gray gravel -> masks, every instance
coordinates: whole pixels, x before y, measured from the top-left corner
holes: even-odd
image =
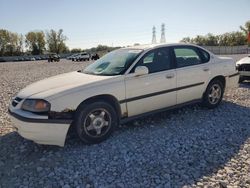
[[[24,139],[13,131],[7,111],[8,103],[11,97],[23,87],[37,80],[61,73],[79,69],[85,66],[85,62],[75,63],[65,60],[58,63],[34,62],[0,63],[0,86],[1,90],[0,97],[0,187],[93,187],[197,187],[250,187],[250,83],[241,84],[239,88],[227,92],[222,103],[217,109],[209,110],[196,105],[158,114],[134,121],[120,127],[111,138],[100,144],[88,146],[80,142],[78,138],[72,134],[68,137],[64,148],[39,145]]]

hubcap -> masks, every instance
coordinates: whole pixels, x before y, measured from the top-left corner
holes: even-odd
[[[210,89],[208,97],[210,103],[213,104],[217,104],[219,101],[221,97],[222,93],[221,88],[218,84],[214,84]]]
[[[110,128],[111,122],[111,116],[109,112],[107,110],[103,109],[96,109],[92,111],[91,111],[85,118],[83,127],[86,134],[92,137],[100,137],[106,134]]]

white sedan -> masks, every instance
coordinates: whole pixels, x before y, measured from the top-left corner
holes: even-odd
[[[159,45],[154,45],[138,46],[118,49],[109,53],[87,67],[86,69],[59,75],[39,81],[30,85],[19,92],[13,99],[9,107],[9,112],[18,133],[25,138],[32,140],[37,143],[64,146],[65,140],[69,127],[73,126],[79,137],[83,141],[87,143],[97,143],[102,141],[109,137],[113,131],[119,124],[132,119],[171,108],[179,107],[191,103],[201,102],[209,108],[214,108],[218,106],[222,99],[225,89],[230,88],[237,87],[239,78],[238,73],[235,68],[235,62],[229,58],[219,58],[213,54],[202,48],[194,45],[180,44],[163,44]]]

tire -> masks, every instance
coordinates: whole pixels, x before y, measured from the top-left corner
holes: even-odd
[[[203,96],[203,106],[208,107],[206,108],[212,109],[218,106],[221,102],[223,97],[224,91],[224,86],[221,81],[217,80],[212,80],[207,87],[207,88]]]
[[[81,140],[85,143],[90,144],[94,144],[99,143],[107,139],[112,133],[117,126],[118,125],[118,121],[117,114],[114,108],[109,104],[105,102],[101,101],[99,101],[86,105],[82,104],[77,110],[75,116],[75,126],[77,134]]]

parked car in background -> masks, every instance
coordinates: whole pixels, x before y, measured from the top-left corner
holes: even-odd
[[[42,55],[44,56],[41,56],[41,60],[48,60],[48,57],[46,55]]]
[[[205,106],[212,109],[219,105],[223,97],[224,91],[229,88],[237,87],[239,77],[235,67],[235,62],[230,58],[226,58],[218,57],[210,52],[196,45],[184,44],[160,44],[156,45],[137,46],[129,48],[122,48],[109,53],[93,63],[83,70],[63,74],[46,79],[32,84],[22,90],[14,97],[9,106],[9,112],[16,128],[19,134],[26,138],[41,144],[47,144],[63,146],[69,128],[72,124],[80,139],[87,143],[98,143],[108,138],[119,124],[135,118],[143,116],[164,110],[182,106],[188,104],[200,102]]]
[[[65,59],[72,60],[77,56],[80,54],[73,54],[69,56]]]
[[[7,61],[3,58],[0,58],[0,62],[5,62]]]
[[[48,62],[59,62],[60,60],[60,56],[58,54],[52,53],[54,54],[49,54],[48,57]]]
[[[248,57],[245,57],[238,61],[236,63],[237,70],[239,71],[240,76],[239,81],[240,83],[246,80],[250,80],[250,55],[246,56]]]
[[[72,59],[72,61],[87,61],[85,60],[89,61],[90,59],[90,54],[87,53],[87,52],[83,52],[77,55],[77,56]]]
[[[96,60],[100,58],[98,54],[96,53],[91,55],[91,60]]]
[[[22,57],[20,57],[19,56],[18,61],[24,61],[26,60]]]

